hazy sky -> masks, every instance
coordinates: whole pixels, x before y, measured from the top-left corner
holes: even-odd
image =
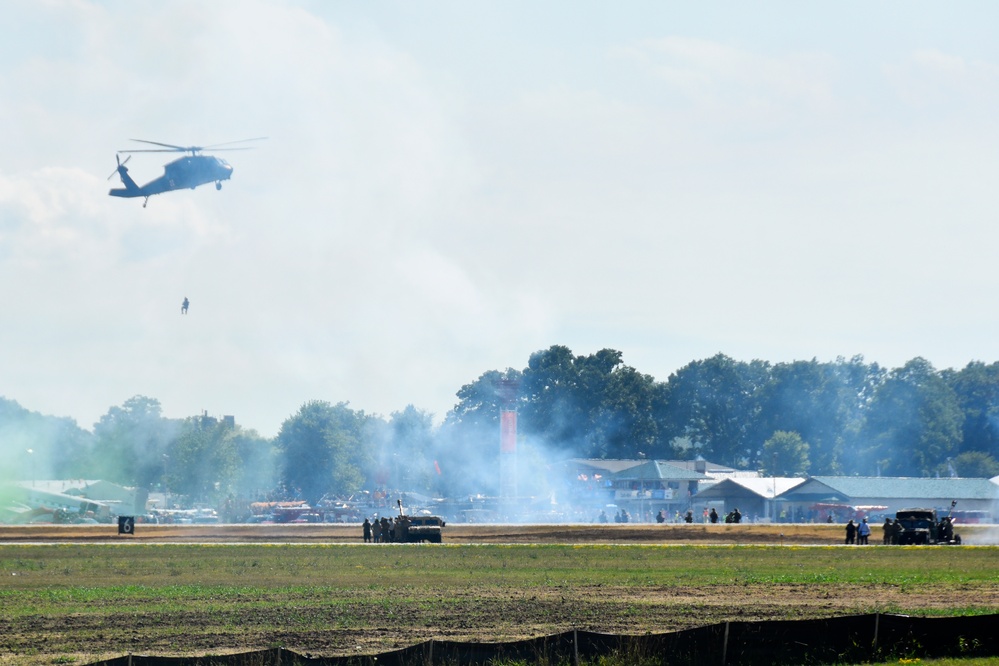
[[[108,408],[140,393],[160,400],[167,417],[233,414],[239,423],[270,436],[307,400],[349,401],[352,407],[386,416],[411,404],[444,417],[460,387],[489,369],[523,368],[532,352],[560,343],[583,355],[608,347],[623,351],[626,363],[661,380],[688,362],[722,352],[740,360],[783,361],[857,355],[891,368],[919,355],[941,368],[999,360],[998,180],[999,174],[999,4],[992,2],[513,2],[115,2],[7,0],[0,7],[0,393],[35,411],[74,418],[88,430]],[[187,145],[216,143],[268,135],[256,151],[225,153],[235,172],[219,193],[211,186],[132,201],[107,197],[116,154],[135,138]],[[140,185],[160,175],[170,155],[136,155],[128,165]]]

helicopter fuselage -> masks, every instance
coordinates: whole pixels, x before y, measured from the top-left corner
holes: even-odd
[[[187,155],[165,165],[162,176],[139,187],[128,174],[128,168],[120,163],[117,170],[125,187],[111,189],[108,195],[125,198],[146,197],[170,191],[189,188],[193,189],[200,185],[215,182],[217,189],[221,189],[221,181],[231,179],[233,168],[223,159],[209,155]]]

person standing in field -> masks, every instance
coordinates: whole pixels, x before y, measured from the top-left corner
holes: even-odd
[[[892,540],[893,530],[893,526],[890,518],[886,517],[885,522],[882,526],[883,534],[883,545],[890,545]]]
[[[382,517],[380,521],[382,530],[382,542],[384,543],[392,541],[392,530],[391,532],[392,525],[387,517]]]
[[[363,542],[367,543],[371,542],[372,534],[372,527],[370,521],[366,516],[362,525],[363,535]]]
[[[847,524],[845,529],[846,533],[846,537],[845,544],[854,544],[857,530],[857,528],[852,519],[850,519]]]
[[[870,528],[866,518],[863,518],[857,529],[857,541],[859,545],[868,545],[868,541],[870,533]]]

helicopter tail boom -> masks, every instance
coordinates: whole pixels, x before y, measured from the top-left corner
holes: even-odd
[[[126,198],[144,196],[142,190],[133,179],[129,176],[127,166],[116,156],[116,160],[119,162],[116,170],[125,188],[114,188],[109,191],[110,196],[124,197]],[[128,159],[124,160],[127,164]]]

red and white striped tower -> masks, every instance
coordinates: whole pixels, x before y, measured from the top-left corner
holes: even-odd
[[[517,417],[516,404],[519,387],[519,381],[511,379],[501,379],[496,389],[501,401],[500,410],[500,458],[499,472],[500,476],[499,493],[501,503],[508,504],[517,497],[518,491],[516,470],[517,466],[516,450],[517,438]]]

